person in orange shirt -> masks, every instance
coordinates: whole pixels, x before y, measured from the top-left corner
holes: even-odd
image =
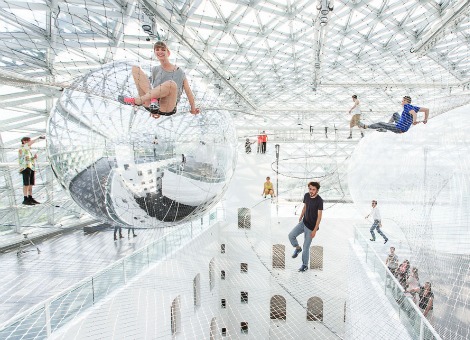
[[[262,140],[262,136],[260,135],[259,134],[257,140],[258,144],[257,153],[261,153]]]
[[[261,135],[261,153],[265,153],[266,151],[266,146],[268,137],[267,136],[264,130]]]

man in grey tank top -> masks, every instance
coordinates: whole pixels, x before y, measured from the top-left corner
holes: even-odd
[[[150,79],[140,67],[136,66],[132,66],[132,73],[138,92],[138,97],[126,97],[122,95],[118,95],[118,101],[126,105],[133,105],[144,106],[151,114],[153,118],[158,118],[162,115],[169,116],[175,114],[177,110],[177,105],[184,90],[188,98],[191,114],[197,114],[201,111],[195,104],[195,100],[184,71],[179,67],[170,63],[169,59],[170,51],[164,42],[157,42],[154,46],[154,54],[161,64],[152,68]]]

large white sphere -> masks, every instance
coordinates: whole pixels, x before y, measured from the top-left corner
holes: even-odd
[[[359,144],[352,156],[348,173],[349,188],[355,204],[366,216],[366,211],[370,211],[370,201],[377,198],[381,213],[384,233],[388,236],[387,230],[399,226],[407,239],[408,252],[404,243],[400,246],[392,237],[390,245],[397,245],[397,253],[401,261],[408,258],[413,266],[418,268],[421,285],[426,281],[430,281],[435,295],[434,306],[434,327],[441,334],[454,334],[463,338],[468,335],[468,322],[470,314],[468,306],[468,283],[470,232],[470,124],[468,117],[469,105],[442,114],[432,119],[426,125],[420,124],[413,127],[405,134],[401,134],[374,132],[367,135]]]
[[[178,113],[170,117],[150,118],[148,112],[141,108],[121,105],[115,100],[118,94],[137,94],[131,74],[131,63],[110,63],[84,76],[65,91],[52,110],[48,125],[48,152],[51,165],[57,178],[64,188],[69,191],[75,202],[97,219],[114,224],[139,227],[154,227],[198,217],[217,203],[227,188],[235,167],[236,159],[236,134],[229,114],[222,110],[207,110],[196,116],[187,113],[189,106],[184,93],[178,108]],[[200,104],[213,107],[215,99],[193,84],[193,89]]]

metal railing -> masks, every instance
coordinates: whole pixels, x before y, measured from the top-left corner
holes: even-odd
[[[379,256],[373,247],[369,245],[368,237],[363,236],[363,232],[368,232],[369,227],[362,227],[356,226],[354,230],[354,243],[361,246],[365,253],[365,260],[374,273],[378,274],[383,284],[385,296],[390,300],[391,304],[397,312],[401,322],[405,327],[412,338],[422,340],[442,340],[438,334],[409,295],[405,293],[404,289],[395,277],[389,270],[382,259]]]
[[[155,241],[119,260],[90,277],[83,280],[68,289],[17,315],[0,326],[0,339],[44,339],[84,311],[94,305],[112,292],[126,284],[130,280],[152,265],[163,259],[220,220],[217,216],[224,216],[223,209],[219,207],[212,210],[201,218],[191,222],[187,222]]]

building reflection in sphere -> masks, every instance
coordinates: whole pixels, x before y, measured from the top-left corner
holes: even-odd
[[[217,203],[227,188],[235,167],[236,159],[236,134],[228,112],[221,110],[206,110],[197,117],[188,113],[189,106],[184,95],[178,106],[178,114],[153,120],[142,107],[123,106],[113,99],[120,93],[131,95],[136,92],[131,73],[131,63],[111,63],[86,75],[64,91],[51,113],[48,124],[48,151],[51,165],[58,180],[70,194],[75,202],[97,219],[111,224],[129,225],[146,228],[164,226],[175,222],[197,218]],[[204,106],[213,102],[210,95],[192,85],[196,98],[204,97]]]

